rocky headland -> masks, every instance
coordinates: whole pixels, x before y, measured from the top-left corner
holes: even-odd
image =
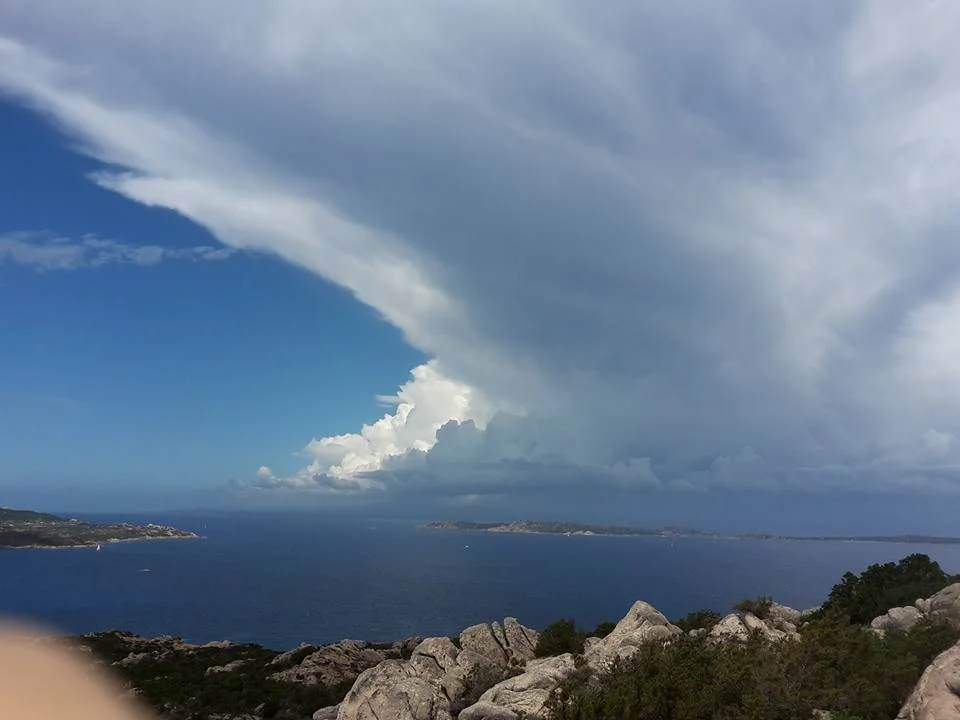
[[[35,511],[0,508],[0,549],[25,548],[52,548],[93,547],[108,543],[168,539],[198,539],[198,534],[164,525],[120,523],[103,524],[86,522]]]

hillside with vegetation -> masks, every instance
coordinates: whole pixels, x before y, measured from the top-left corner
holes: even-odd
[[[148,540],[171,539],[197,539],[197,534],[168,526],[155,524],[138,525],[129,523],[113,523],[105,524],[84,522],[76,519],[69,519],[46,513],[6,508],[0,508],[0,549],[23,548],[46,548],[91,547],[107,543]]]
[[[810,720],[815,710],[829,711],[833,720],[889,720],[895,718],[924,671],[938,655],[960,641],[960,616],[921,619],[909,628],[893,627],[882,631],[867,624],[891,608],[915,603],[960,580],[960,576],[950,576],[925,555],[913,554],[896,563],[872,565],[859,575],[849,572],[834,587],[823,605],[799,624],[795,641],[772,642],[760,632],[752,632],[743,643],[715,642],[709,633],[722,619],[711,610],[695,612],[673,623],[685,631],[667,644],[647,644],[628,660],[616,662],[604,673],[577,672],[563,682],[550,699],[548,714],[555,720]],[[561,621],[544,631],[540,642],[575,653],[587,634],[572,632],[569,621]],[[770,597],[741,601],[736,612],[765,618],[774,604]]]

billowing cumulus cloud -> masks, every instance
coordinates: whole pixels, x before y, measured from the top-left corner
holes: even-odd
[[[0,88],[70,131],[79,148],[109,165],[93,180],[138,202],[171,208],[205,226],[228,246],[269,251],[349,289],[432,358],[397,395],[396,410],[366,429],[309,442],[310,466],[288,478],[261,468],[256,481],[267,487],[310,487],[334,492],[459,487],[463,495],[590,482],[663,487],[899,487],[951,491],[960,487],[960,362],[959,128],[960,98],[960,7],[953,3],[715,1],[684,5],[659,2],[375,2],[306,2],[154,3],[9,0],[0,10]]]

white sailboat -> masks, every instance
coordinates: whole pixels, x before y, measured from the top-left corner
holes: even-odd
[[[101,546],[102,545],[98,544],[96,546],[96,551],[100,551],[101,550]]]

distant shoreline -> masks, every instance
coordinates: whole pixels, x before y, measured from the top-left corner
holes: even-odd
[[[872,543],[903,544],[935,544],[949,545],[960,544],[960,537],[948,537],[913,535],[871,536],[805,536],[743,533],[735,534],[705,532],[687,528],[663,528],[651,529],[571,523],[531,521],[517,521],[505,523],[482,523],[463,521],[441,521],[419,525],[418,529],[467,532],[465,531],[518,534],[555,535],[571,537],[628,537],[669,539],[686,538],[691,539],[779,541]]]
[[[63,550],[94,549],[98,546],[126,543],[147,542],[151,541],[196,540],[205,539],[199,535],[184,535],[182,536],[152,536],[106,539],[98,542],[61,545],[40,544],[30,545],[0,545],[0,550]]]
[[[193,540],[201,537],[196,533],[168,526],[151,523],[140,525],[125,523],[100,524],[83,522],[45,513],[7,508],[0,508],[0,549],[10,550],[25,549],[70,549],[93,548],[107,544],[156,540]]]

